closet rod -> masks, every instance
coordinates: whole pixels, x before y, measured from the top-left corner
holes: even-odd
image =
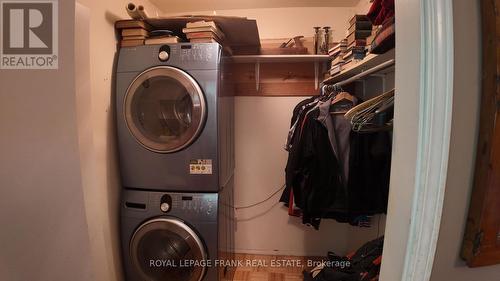
[[[389,67],[395,64],[395,59],[390,59],[392,60],[387,61],[367,70],[360,73],[351,77],[351,78],[345,80],[332,85],[327,85],[328,89],[330,87],[334,87],[334,88],[349,84],[367,76]]]

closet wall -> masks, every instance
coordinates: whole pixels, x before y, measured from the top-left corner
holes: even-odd
[[[83,187],[90,240],[90,246],[95,276],[92,280],[101,281],[116,281],[123,280],[122,275],[118,226],[119,220],[118,205],[120,194],[120,181],[117,164],[116,140],[114,98],[114,80],[113,73],[116,60],[115,56],[117,48],[114,26],[115,20],[129,18],[124,7],[130,1],[118,0],[78,0],[77,2],[88,9],[87,13],[90,17],[90,40],[81,42],[81,49],[89,49],[91,61],[83,62],[77,67],[81,72],[81,67],[86,63],[90,65],[90,73],[81,73],[90,76],[90,89],[85,93],[81,93],[80,98],[89,103],[89,107],[82,107],[83,102],[79,102],[79,129],[90,125],[90,130],[80,131],[80,139],[86,141],[81,143],[81,165],[87,169],[81,171],[87,175],[83,180]],[[137,5],[143,4],[152,15],[156,15],[156,7],[147,0],[134,1]]]
[[[294,106],[305,97],[236,97],[235,103],[236,143],[235,206],[242,206],[263,200],[284,184],[284,169],[288,155],[283,147],[290,123],[291,113]],[[382,234],[385,222],[384,216],[380,218],[380,228],[378,227],[379,219],[375,218],[373,228],[365,229],[339,224],[331,220],[323,220],[320,231],[313,230],[301,224],[300,219],[287,217],[287,209],[278,202],[281,192],[270,200],[257,207],[237,211],[236,251],[247,253],[293,255],[325,255],[327,250],[333,250],[341,254],[356,248],[367,240],[376,238],[378,233]],[[348,20],[356,13],[366,13],[370,5],[369,1],[361,0],[356,7],[317,7],[222,10],[215,11],[217,15],[243,16],[257,20],[261,39],[289,38],[298,35],[313,36],[313,26],[333,26],[333,41],[341,40],[345,35]],[[369,79],[365,85],[367,96],[381,93],[381,79],[375,77]],[[176,14],[213,14],[213,11],[189,11]],[[393,87],[394,81],[393,76],[387,78],[387,87]],[[360,92],[364,85],[358,82],[356,87]]]
[[[59,66],[57,70],[0,70],[0,118],[4,121],[0,122],[0,204],[2,211],[0,215],[0,280],[32,280],[43,281],[66,280],[82,281],[95,280],[91,260],[80,169],[76,120],[75,98],[74,13],[76,4],[72,1],[58,1],[59,43]]]

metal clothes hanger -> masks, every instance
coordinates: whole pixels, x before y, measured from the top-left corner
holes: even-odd
[[[347,92],[343,90],[341,86],[337,84],[333,85],[332,86],[334,90],[332,94],[334,93],[335,95],[331,102],[331,105],[335,105],[338,104],[342,102],[348,102],[352,105],[351,106],[355,104],[357,99],[356,98],[356,97]],[[332,114],[344,114],[347,112],[347,108],[346,110],[342,110],[338,111],[330,112]]]
[[[345,114],[345,118],[350,119],[359,112],[360,112],[374,104],[378,104],[382,101],[394,96],[395,92],[395,90],[393,89],[383,94],[366,101],[354,107]]]
[[[352,127],[354,131],[361,132],[372,132],[384,130],[388,130],[392,129],[392,123],[390,122],[384,124],[380,124],[377,122],[378,116],[386,111],[394,105],[394,90],[390,91],[365,102],[356,107],[349,111],[344,115],[346,118],[351,120]]]
[[[335,95],[335,97],[332,101],[331,104],[333,105],[346,100],[351,102],[352,103],[356,102],[355,101],[355,97],[349,93],[344,91],[342,91]]]

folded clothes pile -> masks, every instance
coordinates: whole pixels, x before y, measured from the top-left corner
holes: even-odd
[[[381,54],[395,47],[395,11],[394,0],[375,0],[370,9],[367,15],[368,17],[374,25],[382,25],[382,27],[378,29],[376,34],[371,44],[370,48],[370,52],[376,54]]]
[[[367,15],[373,24],[374,25],[381,25],[389,18],[394,17],[395,13],[395,7],[394,0],[375,0],[372,5]]]

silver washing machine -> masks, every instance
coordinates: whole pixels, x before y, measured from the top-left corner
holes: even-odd
[[[232,176],[234,164],[234,110],[233,99],[223,74],[225,67],[223,63],[221,46],[216,43],[181,43],[166,45],[148,45],[129,48],[123,48],[119,51],[116,80],[116,102],[118,143],[122,184],[125,188],[185,192],[217,192]]]
[[[232,200],[231,189],[217,193],[178,193],[136,190],[124,190],[122,194],[121,207],[121,231],[122,251],[126,281],[162,281],[166,280],[185,281],[229,281],[233,279],[235,267],[224,261],[233,260],[234,244],[233,228],[234,216],[231,208]]]

